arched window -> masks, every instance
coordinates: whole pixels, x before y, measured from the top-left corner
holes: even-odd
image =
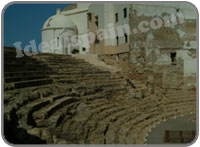
[[[176,64],[176,52],[172,52],[171,55],[171,62],[172,64]]]
[[[57,46],[59,46],[59,37],[57,37]]]
[[[116,36],[116,45],[119,45],[119,38],[120,37]]]
[[[125,38],[125,43],[129,42],[128,41],[128,36],[125,32],[124,36]]]

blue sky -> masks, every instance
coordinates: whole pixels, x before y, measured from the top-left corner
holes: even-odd
[[[4,46],[14,46],[13,43],[16,42],[22,42],[22,48],[30,43],[28,41],[35,40],[36,42],[37,47],[40,42],[41,44],[41,33],[40,29],[41,29],[44,23],[48,18],[49,17],[56,14],[56,10],[57,8],[61,8],[61,10],[70,4],[64,3],[62,4],[15,4],[11,5],[5,9],[4,16]]]

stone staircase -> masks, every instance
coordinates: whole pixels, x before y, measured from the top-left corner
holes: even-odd
[[[195,91],[171,90],[163,92],[152,93],[147,89],[143,89],[144,93],[136,99],[133,95],[140,91],[142,86],[140,83],[134,83],[134,87],[124,79],[107,71],[100,69],[81,59],[77,59],[68,55],[64,55],[41,53],[30,57],[26,56],[19,58],[15,58],[17,51],[13,48],[4,48],[4,131],[6,139],[13,143],[24,143],[28,144],[37,143],[41,144],[45,143],[52,144],[125,144],[144,143],[146,137],[151,129],[163,121],[176,117],[196,112],[195,107],[196,102]]]

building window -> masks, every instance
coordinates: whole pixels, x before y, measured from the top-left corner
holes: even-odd
[[[127,8],[125,8],[123,9],[124,17],[125,19],[127,16]]]
[[[96,34],[95,40],[95,44],[100,44],[100,41],[97,35]]]
[[[115,16],[115,22],[118,22],[118,13],[116,13]]]
[[[83,46],[82,51],[86,51],[86,48],[84,47]]]
[[[119,37],[117,35],[116,40],[116,44],[119,45]]]
[[[88,29],[89,27],[89,25],[92,20],[92,14],[91,13],[87,13],[88,20],[87,23]]]
[[[172,64],[176,64],[176,52],[172,52],[174,53],[171,53],[171,62]]]
[[[87,13],[88,17],[88,21],[91,21],[92,19],[92,14],[91,13]]]
[[[59,46],[59,37],[57,37],[57,46]]]
[[[125,32],[124,36],[125,38],[125,43],[129,42],[128,41],[128,36]]]
[[[98,21],[98,16],[95,16],[95,23],[98,30],[98,24],[99,26]]]

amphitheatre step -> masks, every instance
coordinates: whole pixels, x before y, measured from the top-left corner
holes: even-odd
[[[179,97],[184,96],[196,95],[196,92],[184,92],[170,93],[170,92],[165,95],[168,97],[174,97],[181,96]]]
[[[51,53],[40,53],[38,54],[37,55],[37,56],[44,57],[55,57],[53,56],[62,57],[73,57],[70,55],[59,54]]]
[[[99,134],[104,133],[105,136],[107,134],[103,132],[106,132],[103,130],[106,130],[106,126],[109,125],[112,119],[116,119],[117,116],[121,114],[123,114],[121,113],[125,110],[124,108],[112,107],[111,108],[106,110],[99,113],[99,117],[100,121],[96,121],[96,125],[95,123],[93,129],[90,128],[91,132],[90,130],[90,136],[89,134],[90,138],[88,139],[93,140],[91,137],[95,135],[93,134]],[[109,129],[111,128],[107,128],[107,132]]]
[[[23,68],[27,66],[40,67],[46,67],[48,66],[41,64],[43,63],[37,62],[30,62],[20,63],[19,61],[19,64],[17,60],[15,63],[9,63],[11,62],[5,63],[4,62],[4,67],[10,67],[14,68],[19,67],[23,67]]]
[[[50,98],[46,98],[42,99],[36,100],[32,102],[27,104],[17,111],[18,118],[21,118],[18,120],[21,120],[22,124],[20,124],[26,126],[29,125],[34,125],[34,121],[32,115],[35,111],[37,111],[43,107],[49,104],[50,102]]]
[[[32,57],[26,57],[28,56],[21,57],[19,58],[8,55],[4,56],[4,63],[9,63],[7,64],[14,63],[21,63],[23,62],[28,64],[29,63],[38,63],[53,64],[77,64],[75,63],[80,64],[90,64],[88,63],[83,61],[75,60],[72,58],[62,59],[58,58],[60,59],[53,58],[51,59],[47,59]],[[12,62],[9,62],[10,61]]]
[[[85,64],[76,64],[78,65],[70,64],[59,64],[51,65],[53,64],[49,65],[49,64],[46,66],[54,68],[59,68],[57,69],[61,68],[65,68],[78,69],[76,68],[83,69],[92,69],[91,65]]]
[[[26,56],[28,55],[20,56],[18,58],[17,53],[4,53],[4,60],[7,61],[8,61],[8,59],[15,61],[28,61],[26,62],[37,61],[33,58],[32,57],[36,55]]]
[[[5,51],[4,49],[4,57],[7,56],[12,57],[16,57],[17,55],[17,51],[15,50],[11,50],[7,51],[9,50]],[[23,51],[22,52],[23,54]]]
[[[90,69],[92,70],[86,69],[77,69],[79,68],[75,69],[77,68],[71,69],[64,68],[62,69],[58,69],[57,72],[58,75],[68,74],[69,75],[73,75],[77,74],[81,75],[82,73],[82,75],[87,74],[101,74],[106,72],[103,72],[97,69]]]
[[[15,77],[5,78],[5,82],[8,83],[16,82],[23,81],[33,80],[40,79],[44,79],[49,78],[49,76],[43,75],[44,76],[39,75],[37,76],[27,76]]]
[[[83,84],[87,84],[87,86],[85,85],[79,85],[78,84],[77,89],[81,89],[84,88],[82,89],[96,87],[103,88],[103,89],[107,87],[114,86],[111,88],[117,87],[121,87],[125,85],[121,85],[122,83],[120,85],[120,82],[125,82],[123,84],[127,83],[122,80],[120,78],[119,80],[115,80],[105,81],[107,82],[103,81],[99,81],[99,82],[87,80],[89,81]],[[64,80],[63,82],[65,82]]]
[[[40,64],[41,62],[32,58],[28,57],[15,58],[13,57],[5,56],[4,59],[4,63],[7,64],[29,64],[31,63],[34,64],[32,63],[36,64]]]
[[[32,95],[39,95],[39,97],[45,97],[49,95],[49,93],[55,94],[59,93],[59,94],[64,92],[66,96],[66,94],[71,95],[75,95],[75,94],[71,92],[72,87],[69,85],[60,84],[56,83],[54,83],[50,84],[37,86],[27,87],[13,90],[5,91],[6,92],[5,95],[4,103],[8,103],[8,106],[10,101],[13,104],[17,104],[18,106],[18,100],[20,103],[23,102],[25,100],[33,100]]]
[[[44,85],[49,84],[50,84],[54,81],[51,79],[41,79],[37,80],[33,80],[25,81],[10,83],[5,83],[5,90],[10,90],[22,88],[36,86]]]
[[[71,56],[63,55],[47,55],[37,54],[39,55],[32,56],[32,58],[42,60],[44,60],[49,61],[47,60],[51,61],[49,60],[63,61],[67,61],[71,60],[77,62],[85,62],[85,60],[81,59],[77,59]]]
[[[22,60],[18,60],[14,61],[13,59],[9,60],[11,59],[4,59],[4,65],[5,67],[12,66],[12,67],[15,66],[19,66],[24,65],[22,66],[36,65],[40,65],[47,66],[42,63],[37,61],[32,60],[34,61],[25,60],[27,59]]]
[[[79,72],[84,71],[101,71],[97,68],[93,68],[90,66],[83,67],[77,66],[67,66],[69,67],[61,66],[48,66],[48,68],[54,69],[58,69],[58,71],[81,71]]]
[[[57,75],[80,75],[95,74],[99,75],[102,74],[111,74],[107,71],[97,70],[88,70],[90,71],[86,70],[83,70],[79,69],[81,70],[70,71],[66,69],[66,71],[61,71],[57,72]]]
[[[38,61],[44,64],[49,65],[53,65],[51,66],[56,65],[61,65],[62,66],[67,65],[65,66],[70,65],[75,65],[73,66],[82,65],[88,65],[93,66],[88,63],[81,61],[82,62],[76,61],[68,60],[70,61],[63,60],[57,61],[59,60],[43,60],[39,59],[41,60],[38,59]]]
[[[16,52],[17,49],[15,47],[5,46],[4,46],[3,50],[4,48],[4,52]]]
[[[14,77],[29,76],[45,75],[57,74],[56,73],[55,71],[47,70],[39,70],[35,71],[31,70],[33,71],[21,71],[15,72],[17,71],[9,72],[4,72],[4,78]]]
[[[76,65],[83,66],[93,66],[89,63],[85,62],[78,62],[72,61],[74,62],[68,61],[70,62],[63,60],[65,61],[58,61],[56,60],[52,62],[45,61],[40,63],[45,63],[47,65],[51,66],[55,66],[59,65],[60,66],[66,66],[75,65],[78,66]]]
[[[96,93],[97,93],[98,90],[98,93],[104,94],[104,97],[109,99],[110,98],[115,95],[125,94],[127,93],[127,89],[126,87],[120,88],[122,87],[115,87],[114,89],[111,87],[107,87],[109,88],[105,88],[100,90],[97,88],[98,89],[94,89],[90,88],[92,89],[87,88],[87,91],[83,91],[83,96],[87,96],[87,100],[89,101],[93,99],[95,99],[97,98],[92,95]],[[82,91],[81,89],[80,91]]]
[[[47,119],[51,117],[52,118],[50,119],[58,117],[57,118],[58,120],[60,116],[57,116],[53,114],[58,111],[60,112],[60,108],[61,110],[64,106],[66,108],[72,103],[74,103],[78,101],[78,99],[77,98],[69,97],[63,97],[55,101],[51,102],[52,103],[44,107],[38,111],[33,114],[33,116],[37,126],[40,127],[48,126],[50,122],[51,125],[53,121],[54,120],[49,121],[51,120]],[[53,117],[51,116],[54,115]],[[55,122],[57,122],[56,120]]]
[[[90,81],[92,80],[98,82],[100,80],[104,81],[109,80],[117,80],[118,78],[109,74],[83,74],[85,75],[81,74],[76,74],[70,75],[64,74],[66,75],[50,75],[49,77],[54,79],[56,80],[63,79],[67,80],[65,79],[69,79],[69,81],[73,81],[74,80],[78,82],[86,80]]]
[[[62,73],[58,73],[61,75],[53,74],[55,75],[50,75],[50,77],[55,78],[89,78],[87,79],[94,78],[104,78],[102,77],[107,78],[113,79],[118,78],[116,75],[113,75],[109,73],[100,72],[95,74],[93,73],[89,73],[89,72],[86,74],[82,74],[84,73],[79,72],[72,74],[73,73],[72,71],[70,75],[70,71],[69,74],[67,74],[68,72],[65,73],[61,74]]]
[[[102,84],[102,87],[104,83],[105,85],[110,84],[114,84],[112,83],[118,84],[118,82],[121,83],[119,82],[124,82],[123,80],[119,79],[106,78],[105,76],[105,78],[101,77],[103,78],[98,78],[98,77],[95,79],[89,78],[89,80],[86,76],[86,78],[81,77],[79,78],[73,78],[69,79],[60,77],[62,78],[57,77],[59,78],[57,78],[53,79],[57,82],[63,83],[74,84],[84,84],[84,87],[91,87],[91,85],[96,85],[97,87],[100,83],[100,87]],[[89,86],[86,86],[87,85]]]
[[[167,96],[168,100],[174,100],[172,99],[177,100],[183,100],[188,99],[195,100],[196,99],[196,95],[194,94],[190,94],[192,95],[179,95]]]
[[[82,62],[87,63],[82,59],[77,59],[73,57],[69,56],[60,56],[62,57],[56,56],[41,56],[35,55],[37,56],[32,56],[33,59],[36,59],[40,61],[64,61],[62,62],[66,61],[65,62],[69,61],[76,62]]]
[[[46,120],[47,124],[46,122],[45,126],[56,127],[60,125],[64,118],[70,118],[72,114],[71,113],[70,111],[74,109],[76,108],[74,107],[78,104],[76,103],[72,103],[60,109],[58,110],[60,111],[57,111],[47,119]],[[39,124],[38,125],[39,127]]]
[[[124,93],[126,89],[126,93],[127,91],[127,87],[124,85],[116,85],[116,82],[109,83],[109,82],[107,83],[98,83],[90,84],[87,86],[86,86],[87,84],[85,83],[71,83],[67,85],[72,85],[69,87],[73,87],[74,90],[78,93],[82,95],[88,95],[93,94],[99,92],[104,92],[108,91],[111,93],[109,94],[119,93],[121,93],[119,92]]]
[[[4,55],[6,53],[10,54],[11,53],[15,53],[19,52],[26,53],[27,51],[17,49],[13,47],[4,47]],[[37,53],[38,53],[38,52],[37,51]]]
[[[5,94],[4,105],[5,103],[5,108],[8,112],[8,116],[9,114],[9,107],[15,107],[16,109],[22,107],[25,105],[41,98],[45,98],[46,99],[49,97],[54,100],[58,99],[62,96],[63,98],[63,95],[71,95],[71,93],[70,92],[66,92],[67,91],[67,87],[66,89],[65,94],[60,95],[62,94],[57,95],[54,91],[58,91],[60,88],[59,89],[58,84],[53,84],[49,85],[45,85],[34,87],[28,87],[21,89],[14,90],[8,91]],[[60,92],[56,92],[58,93]]]
[[[56,91],[55,85],[51,84],[52,85],[45,85],[34,87],[29,87],[18,89],[7,91],[6,91],[4,100],[4,104],[11,106],[12,105],[17,105],[15,106],[20,107],[24,105],[25,104],[40,98],[42,97],[46,97],[52,94],[52,89],[55,89]]]
[[[51,70],[49,68],[45,67],[31,66],[27,66],[25,67],[18,67],[14,68],[12,67],[8,67],[4,68],[4,71],[7,72],[12,72],[27,71],[39,71],[44,70],[44,71],[48,70],[46,71]]]

